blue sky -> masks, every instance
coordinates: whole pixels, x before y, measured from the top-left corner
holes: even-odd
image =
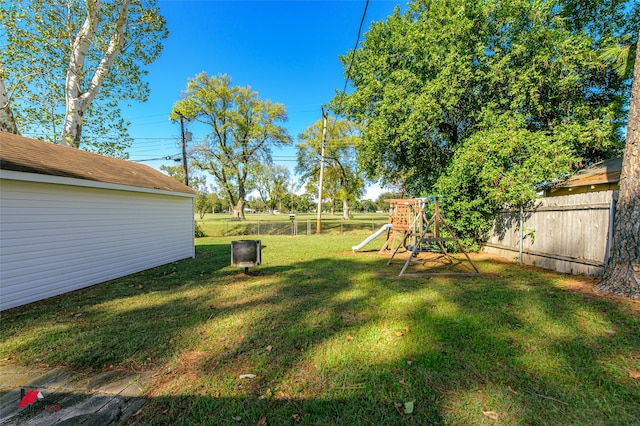
[[[130,155],[130,160],[137,161],[176,155],[181,151],[175,143],[180,134],[179,126],[168,121],[169,112],[186,86],[188,79],[203,71],[211,75],[228,74],[236,86],[250,86],[259,93],[259,97],[284,104],[289,116],[286,126],[294,140],[304,128],[321,118],[321,105],[328,103],[335,93],[344,87],[344,70],[338,58],[354,46],[366,0],[320,1],[293,0],[285,1],[228,1],[206,0],[196,1],[160,0],[158,4],[165,19],[170,33],[160,58],[149,67],[148,80],[151,92],[148,102],[125,109],[125,117],[131,122],[130,133],[134,140]],[[363,28],[363,38],[372,21],[384,20],[401,1],[370,0]],[[295,165],[295,148],[274,152],[275,161],[292,169]],[[206,129],[192,126],[191,130],[196,141],[204,136]],[[155,168],[174,161],[144,161]],[[374,196],[380,191],[375,187],[367,195]]]

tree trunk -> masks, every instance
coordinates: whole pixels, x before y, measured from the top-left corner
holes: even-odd
[[[2,76],[0,74],[0,131],[16,134],[19,134],[11,108],[10,109],[10,104]]]
[[[606,266],[603,278],[596,288],[598,290],[635,299],[640,299],[640,103],[640,62],[636,56],[626,139],[620,179],[620,186],[618,202],[616,206],[612,253]]]
[[[350,218],[350,209],[349,204],[347,199],[345,198],[343,201],[343,219],[345,220],[349,220]]]
[[[244,214],[244,210],[246,193],[244,186],[240,183],[238,190],[238,199],[236,203],[233,208],[233,213],[232,220],[239,220],[241,221],[246,219]]]
[[[234,205],[233,209],[233,213],[232,220],[237,220],[241,221],[246,219],[244,214],[244,210],[245,202],[244,197],[239,197],[238,202]]]
[[[71,52],[65,86],[66,112],[62,134],[62,143],[76,148],[80,146],[83,121],[83,116],[97,95],[101,85],[107,76],[111,66],[120,52],[124,41],[124,33],[128,11],[131,0],[124,0],[120,9],[109,44],[105,53],[96,69],[86,90],[81,89],[81,84],[83,79],[85,60],[99,24],[101,5],[101,0],[86,0],[87,16],[83,25],[75,37]]]

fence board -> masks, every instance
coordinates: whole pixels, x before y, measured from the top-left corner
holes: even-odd
[[[523,254],[522,262],[566,273],[593,275],[600,275],[608,257],[610,224],[610,208],[613,201],[614,191],[595,192],[543,198],[537,201],[533,207],[524,210],[523,225]],[[498,215],[484,251],[512,259],[517,259],[519,255],[519,211],[505,211]]]

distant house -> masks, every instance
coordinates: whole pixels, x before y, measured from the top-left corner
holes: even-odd
[[[584,168],[564,180],[555,181],[545,189],[545,196],[559,196],[591,192],[596,192],[612,190],[616,192],[619,188],[619,183],[622,166],[622,157],[605,160]]]
[[[194,257],[193,190],[158,171],[145,165],[98,155],[80,150],[0,132],[0,310],[4,310],[113,279],[178,260]]]

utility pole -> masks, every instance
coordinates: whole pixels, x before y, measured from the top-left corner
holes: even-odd
[[[322,139],[321,152],[321,163],[319,181],[318,199],[317,216],[317,228],[316,233],[320,234],[321,232],[322,200],[324,169],[325,149],[326,145],[327,125],[327,115],[323,105],[322,109],[323,123]]]
[[[189,185],[188,172],[187,166],[186,143],[186,137],[184,125],[184,117],[180,114],[181,137],[182,151],[182,155],[184,175],[184,183],[187,187]]]

